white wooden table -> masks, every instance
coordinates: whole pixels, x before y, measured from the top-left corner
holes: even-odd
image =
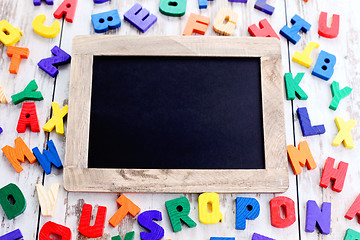
[[[298,44],[294,45],[281,38],[283,61],[283,72],[306,72],[301,85],[309,97],[307,101],[285,101],[287,144],[297,144],[301,141],[307,140],[318,167],[311,171],[304,169],[302,174],[295,176],[289,166],[290,187],[287,192],[280,194],[220,194],[220,209],[224,216],[224,221],[215,225],[202,225],[198,219],[198,194],[185,194],[191,204],[190,217],[198,223],[197,227],[191,229],[184,226],[181,232],[173,233],[164,202],[184,195],[181,194],[125,194],[144,211],[152,209],[160,210],[163,214],[163,221],[158,223],[165,229],[165,239],[186,239],[207,240],[211,237],[236,237],[236,239],[250,239],[254,232],[278,239],[343,239],[348,227],[360,232],[360,226],[356,218],[351,221],[344,218],[346,212],[360,192],[359,176],[360,172],[359,140],[358,125],[351,131],[356,147],[350,151],[342,145],[335,147],[330,144],[338,131],[334,121],[336,116],[360,121],[360,86],[357,82],[360,75],[360,25],[359,2],[355,0],[310,0],[306,3],[302,0],[268,0],[269,4],[275,6],[275,13],[271,16],[254,9],[255,0],[249,0],[247,4],[241,3],[230,3],[226,0],[216,0],[208,3],[208,9],[199,10],[197,0],[188,0],[186,14],[182,17],[167,17],[159,12],[159,1],[139,0],[140,4],[158,17],[158,22],[147,31],[145,35],[181,35],[190,13],[195,13],[211,17],[211,22],[205,35],[217,35],[212,28],[213,21],[220,7],[227,7],[237,12],[240,16],[233,36],[249,36],[247,29],[253,23],[257,24],[262,18],[267,18],[277,33],[286,24],[290,25],[290,20],[296,13],[313,25],[308,34],[303,34]],[[0,83],[4,88],[9,101],[10,96],[23,90],[30,80],[35,79],[45,99],[35,103],[41,128],[51,117],[51,101],[57,102],[62,106],[67,104],[69,87],[70,65],[59,67],[60,74],[54,79],[38,68],[37,63],[42,59],[51,56],[50,49],[57,45],[70,54],[72,41],[75,35],[94,34],[90,15],[118,8],[122,21],[122,27],[105,34],[133,35],[142,34],[123,20],[123,15],[137,0],[115,0],[102,4],[94,4],[92,0],[79,0],[74,22],[69,23],[61,19],[61,32],[55,39],[42,38],[33,31],[31,23],[38,14],[47,15],[46,25],[54,21],[52,14],[62,1],[56,0],[54,6],[47,6],[44,1],[40,7],[33,6],[32,0],[0,0],[0,20],[6,20],[23,31],[24,35],[15,46],[26,47],[30,49],[29,59],[23,60],[18,75],[10,74],[8,70],[10,59],[6,53],[7,47],[0,44],[1,58]],[[114,214],[118,207],[116,200],[121,193],[104,194],[100,193],[68,193],[61,187],[53,217],[41,217],[35,185],[40,183],[47,187],[56,182],[62,184],[62,171],[53,167],[51,175],[45,175],[39,163],[22,163],[23,171],[17,174],[4,155],[0,154],[0,188],[12,182],[16,183],[21,189],[27,201],[27,207],[24,213],[12,220],[7,219],[2,209],[0,209],[1,222],[0,229],[0,236],[20,227],[25,239],[37,239],[37,235],[43,224],[50,220],[71,228],[74,239],[86,239],[77,231],[83,203],[107,206],[107,220]],[[44,132],[34,133],[28,130],[24,133],[17,133],[16,128],[22,104],[15,105],[11,102],[7,104],[0,104],[0,126],[5,130],[0,136],[0,147],[7,145],[14,146],[14,139],[20,135],[29,147],[43,149],[49,139],[53,139],[63,161],[66,137],[57,135],[54,131],[49,134]],[[334,76],[327,82],[311,75],[312,67],[308,69],[290,60],[295,51],[301,51],[311,41],[317,41],[321,46],[310,55],[316,61],[320,49],[336,55],[337,59]],[[332,202],[331,235],[321,235],[317,229],[314,233],[305,233],[306,205],[307,200],[314,200],[320,205],[325,201]],[[287,196],[294,200],[296,205],[296,222],[285,230],[271,227],[270,220],[269,201],[276,196]],[[339,161],[350,163],[343,191],[339,193],[319,187],[322,170],[327,157],[336,158],[336,167]],[[260,215],[256,220],[247,222],[247,227],[245,231],[235,229],[235,199],[239,196],[255,197],[260,202],[261,208]],[[340,14],[340,32],[338,37],[334,39],[321,38],[318,34],[318,19],[321,11],[327,12],[329,20],[333,13]],[[314,125],[325,124],[326,134],[303,138],[296,112],[297,107],[307,107],[311,119]],[[119,234],[124,237],[126,232],[135,231],[135,240],[140,239],[139,232],[144,231],[133,217],[127,216],[115,229],[106,222],[103,240]],[[328,109],[331,99],[330,83],[334,80],[340,82],[340,88],[348,86],[354,89],[350,96],[341,101],[337,111]]]

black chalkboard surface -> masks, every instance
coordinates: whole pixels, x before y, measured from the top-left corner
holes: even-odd
[[[260,57],[225,57],[143,56],[94,56],[93,67],[88,164],[88,168],[126,168],[159,169],[265,169],[261,82]]]

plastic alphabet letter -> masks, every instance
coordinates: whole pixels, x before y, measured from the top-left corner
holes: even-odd
[[[52,140],[48,140],[47,145],[49,150],[44,149],[42,155],[38,147],[33,148],[32,150],[37,159],[47,175],[51,173],[51,164],[56,165],[54,166],[58,168],[62,167],[62,163],[59,156],[56,148]]]
[[[27,59],[28,57],[30,52],[28,48],[17,47],[9,46],[7,49],[7,53],[8,57],[11,57],[11,61],[9,69],[9,72],[13,74],[17,74],[20,66],[21,60],[22,58]]]
[[[307,201],[306,222],[305,231],[308,232],[314,232],[315,230],[315,226],[318,226],[319,230],[322,234],[330,234],[331,218],[331,203],[329,202],[325,202],[322,204],[321,211],[319,208],[316,202],[312,200]]]
[[[199,221],[204,224],[216,224],[223,221],[223,216],[221,212],[220,213],[220,208],[219,195],[216,193],[204,193],[199,195],[198,199],[199,211]]]
[[[346,234],[344,240],[356,240],[360,239],[360,233],[349,228],[346,232]]]
[[[99,4],[104,3],[109,1],[111,0],[94,0],[95,5],[96,4]]]
[[[124,14],[124,19],[131,23],[132,24],[139,30],[144,33],[145,32],[157,21],[157,17],[154,15],[149,13],[149,11],[141,6],[138,2],[135,5]]]
[[[340,117],[336,117],[335,120],[335,122],[339,131],[332,143],[333,146],[339,146],[342,141],[345,147],[350,149],[354,148],[354,143],[351,134],[351,129],[356,125],[357,121],[355,120],[349,120],[349,121],[345,123],[344,119]]]
[[[26,201],[24,196],[22,192],[18,186],[15,184],[11,183],[0,189],[0,204],[4,211],[6,216],[10,220],[18,216],[24,212],[26,208]],[[12,199],[12,201],[9,200]]]
[[[75,16],[76,9],[77,3],[78,0],[64,0],[63,2],[57,9],[53,14],[54,17],[58,19],[59,19],[65,15],[65,20],[68,22],[72,23]]]
[[[0,240],[22,240],[23,238],[23,236],[20,230],[18,229],[15,230],[2,236],[0,236]]]
[[[280,34],[290,41],[292,43],[295,45],[301,38],[301,37],[298,33],[301,31],[305,33],[310,30],[311,26],[311,25],[299,16],[295,14],[291,20],[291,23],[294,25],[290,28],[286,25],[280,30]]]
[[[140,214],[137,219],[140,226],[141,226],[145,228],[150,232],[140,232],[140,238],[143,240],[158,240],[163,238],[164,236],[164,230],[161,226],[154,222],[153,221],[153,220],[160,221],[162,220],[162,215],[160,211],[154,210],[149,210]]]
[[[324,125],[320,125],[312,126],[311,123],[308,113],[307,108],[305,107],[301,108],[299,108],[297,109],[297,113],[299,120],[303,136],[308,136],[324,134],[325,133],[325,129]]]
[[[292,60],[295,62],[308,68],[310,67],[313,61],[310,57],[311,52],[316,48],[317,48],[321,45],[315,42],[310,42],[305,48],[302,53],[301,53],[297,51],[294,54]]]
[[[116,202],[121,206],[114,215],[110,218],[109,223],[114,227],[116,227],[123,219],[128,213],[132,215],[134,217],[140,212],[140,208],[131,201],[124,195],[122,194],[117,200]]]
[[[200,15],[192,13],[191,13],[185,27],[183,34],[183,36],[191,35],[194,33],[204,35],[210,23],[210,18]]]
[[[273,239],[268,237],[255,233],[254,233],[252,237],[252,240],[275,240]]]
[[[231,36],[235,29],[236,24],[238,19],[238,14],[230,9],[222,8],[221,8],[217,14],[214,21],[213,27],[214,31],[220,34],[228,36]]]
[[[352,88],[348,87],[344,87],[344,88],[340,90],[339,87],[339,83],[335,81],[333,81],[330,87],[333,98],[330,104],[329,108],[335,111],[337,108],[339,104],[340,100],[341,100],[347,96],[352,92]]]
[[[276,32],[274,30],[270,24],[267,19],[262,19],[259,23],[260,28],[257,27],[256,24],[254,24],[248,27],[248,30],[251,36],[258,37],[272,37],[276,38],[280,40],[280,38]]]
[[[320,15],[319,19],[319,23],[318,34],[323,37],[332,39],[337,37],[339,32],[340,18],[340,16],[336,14],[335,13],[332,17],[331,27],[328,27],[327,24],[327,13],[325,12],[321,12]]]
[[[258,201],[254,198],[238,197],[236,199],[236,229],[241,230],[245,230],[246,228],[246,220],[253,220],[257,218],[259,216],[260,212],[260,205]]]
[[[2,148],[2,150],[4,154],[8,159],[14,168],[18,173],[22,171],[23,169],[20,164],[19,161],[23,163],[25,162],[25,157],[32,165],[36,160],[36,158],[28,147],[25,143],[21,137],[19,137],[15,139],[15,148],[11,147],[12,146],[7,145]]]
[[[307,95],[299,85],[305,73],[298,73],[293,79],[293,74],[291,73],[285,73],[285,82],[286,90],[287,100],[294,100],[296,96],[301,100],[305,100],[309,97]]]
[[[113,10],[109,11],[96,14],[91,15],[91,17],[94,29],[96,33],[102,33],[106,32],[110,29],[116,29],[120,27],[121,25],[121,20],[119,15],[118,10]]]
[[[69,63],[70,63],[71,59],[71,56],[57,46],[54,46],[51,50],[52,54],[56,56],[54,56],[49,58],[42,59],[38,64],[38,66],[52,77],[56,77],[59,71],[56,67],[62,65]]]
[[[198,0],[199,5],[199,9],[207,9],[207,2],[210,1],[215,1],[213,0]]]
[[[298,144],[298,150],[295,146],[289,145],[287,147],[287,151],[288,157],[292,167],[294,174],[297,175],[301,173],[302,172],[302,168],[300,167],[304,167],[306,163],[308,169],[311,170],[316,168],[317,166],[310,150],[307,141],[303,141]]]
[[[55,127],[56,129],[56,133],[60,135],[64,135],[64,129],[63,118],[67,115],[68,111],[68,105],[65,105],[61,110],[58,103],[52,102],[52,107],[53,115],[51,119],[43,126],[43,130],[49,132],[51,132]]]
[[[313,75],[327,81],[328,80],[330,79],[334,72],[334,67],[336,63],[336,57],[333,55],[327,52],[323,51],[321,51],[315,64],[312,74]]]
[[[169,16],[176,17],[180,17],[184,15],[186,11],[187,0],[160,0],[159,7],[159,11],[163,14]]]
[[[40,6],[42,2],[42,0],[33,0],[34,7],[35,6]],[[49,5],[53,5],[53,0],[45,0],[46,4]]]
[[[170,220],[174,233],[182,230],[181,224],[181,220],[183,222],[190,228],[197,226],[197,224],[188,216],[190,212],[190,204],[189,200],[185,197],[182,197],[171,200],[165,202],[165,203]]]
[[[133,230],[132,232],[130,232],[126,233],[124,240],[133,240],[135,233]],[[118,236],[114,236],[110,239],[113,240],[122,240],[120,236],[121,235],[116,235]]]
[[[272,15],[275,9],[274,7],[269,5],[269,4],[265,3],[268,1],[266,0],[257,0],[254,6],[254,8],[265,13],[269,15]]]
[[[271,225],[278,228],[285,228],[290,226],[294,223],[296,219],[295,214],[295,205],[293,200],[287,197],[280,196],[274,198],[270,200],[270,207],[271,221]],[[281,213],[282,208],[286,211],[284,213],[285,217],[286,218],[282,218]]]
[[[320,183],[321,188],[322,187],[327,188],[331,180],[335,181],[334,182],[332,189],[333,190],[337,192],[341,192],[343,188],[346,175],[348,167],[348,163],[343,162],[339,162],[338,167],[336,170],[333,166],[334,166],[335,159],[328,157],[325,163],[325,164]]]
[[[61,240],[71,240],[71,230],[67,227],[55,223],[51,221],[47,222],[46,222],[41,229],[39,235],[39,240],[51,240],[50,236],[51,234],[55,234],[61,236]]]
[[[37,184],[36,183],[36,188],[40,205],[41,209],[42,216],[47,217],[53,216],[56,201],[58,194],[59,189],[61,184],[55,183],[51,185],[49,193],[43,185]]]
[[[10,23],[5,20],[1,20],[3,21],[0,21],[0,41],[6,46],[11,46],[18,42],[23,34],[21,30],[17,28],[14,28]]]
[[[106,212],[107,208],[103,206],[98,206],[97,213],[95,221],[95,224],[92,226],[90,226],[92,207],[90,204],[85,204],[84,202],[81,215],[79,223],[79,232],[83,235],[90,238],[98,238],[102,236],[103,234],[106,217]]]
[[[26,100],[30,100],[39,101],[43,100],[43,97],[40,91],[35,91],[38,89],[38,85],[37,85],[35,80],[33,80],[29,82],[29,83],[22,92],[20,92],[11,96],[13,103],[16,105]]]
[[[32,25],[34,32],[41,36],[45,38],[55,38],[58,34],[60,31],[60,24],[58,20],[55,20],[51,26],[50,27],[44,26],[44,23],[46,19],[46,15],[39,15],[33,20]]]
[[[360,216],[360,193],[349,209],[346,214],[345,217],[346,218],[350,220],[352,220],[355,216],[356,215]],[[360,222],[360,217],[359,219],[359,224]]]
[[[32,132],[40,132],[40,129],[36,111],[36,107],[34,102],[25,102],[23,104],[18,123],[17,128],[17,132],[19,133],[23,133],[26,131],[26,127],[29,126],[30,126]]]

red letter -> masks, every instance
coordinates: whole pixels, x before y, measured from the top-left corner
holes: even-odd
[[[25,102],[24,104],[23,102],[22,110],[19,119],[18,123],[17,128],[18,133],[24,133],[28,124],[30,127],[32,132],[40,132],[40,129],[36,111],[36,107],[34,102]]]
[[[323,37],[328,38],[335,38],[338,36],[339,30],[339,26],[340,16],[335,14],[332,16],[332,20],[331,27],[327,27],[327,13],[325,12],[321,12],[320,15],[319,19],[319,23],[318,34]]]
[[[264,19],[259,22],[260,29],[254,24],[248,27],[248,30],[251,36],[260,37],[274,37],[280,40],[279,36],[276,33],[270,24],[267,20],[268,19]]]
[[[71,22],[72,23],[74,18],[77,4],[77,0],[64,0],[64,1],[57,9],[53,14],[55,18],[60,19],[65,13],[65,18],[67,22]]]
[[[358,196],[347,212],[345,216],[345,218],[350,219],[348,220],[352,220],[353,219],[355,215],[360,215],[360,193]],[[359,222],[360,224],[360,220],[359,218]]]
[[[97,215],[95,220],[95,224],[92,226],[90,226],[90,221],[91,217],[92,207],[90,204],[83,204],[83,207],[81,216],[79,224],[79,232],[83,235],[90,238],[97,238],[102,236],[103,234],[106,215],[106,207],[102,206],[98,206]]]
[[[114,227],[115,227],[122,221],[125,216],[129,213],[134,217],[140,212],[140,208],[131,201],[126,197],[123,195],[122,195],[117,199],[117,203],[121,206],[115,214],[110,218],[109,223]]]
[[[279,196],[281,197],[276,197],[271,200],[270,201],[271,224],[271,225],[278,228],[285,228],[290,226],[294,223],[296,219],[295,214],[295,205],[293,200],[287,197],[285,197]],[[281,209],[283,209],[284,210],[285,218],[281,218]]]
[[[61,236],[61,240],[71,240],[71,230],[68,228],[59,224],[49,221],[50,222],[45,223],[40,231],[39,236],[39,240],[53,240],[50,236],[51,234],[55,234]]]
[[[7,50],[7,54],[10,58],[11,56],[11,61],[10,65],[9,72],[13,74],[17,74],[21,61],[22,57],[23,58],[27,59],[29,55],[29,51],[30,52],[28,48],[17,47],[9,46]]]
[[[341,192],[343,187],[348,167],[348,163],[342,162],[342,161],[338,164],[338,168],[337,169],[333,168],[335,160],[335,159],[328,157],[325,163],[324,168],[321,179],[320,184],[321,187],[327,188],[331,180],[335,181],[334,182],[333,187],[332,189],[337,192]]]

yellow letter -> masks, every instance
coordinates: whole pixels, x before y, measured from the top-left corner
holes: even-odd
[[[32,24],[34,32],[43,37],[48,38],[53,38],[57,36],[60,31],[60,25],[58,20],[55,20],[51,26],[49,27],[44,26],[43,23],[45,22],[46,18],[46,16],[44,15],[39,15],[33,20]]]
[[[220,213],[219,199],[219,195],[216,193],[204,193],[199,196],[198,200],[199,208],[199,221],[204,224],[217,224],[218,222],[222,222],[223,218],[223,216],[221,212]]]
[[[301,53],[297,51],[295,53],[293,56],[292,60],[297,63],[302,65],[308,68],[310,67],[313,61],[314,60],[309,57],[312,51],[320,46],[318,43],[314,42],[310,42],[305,48],[302,53]]]
[[[342,117],[336,117],[335,120],[335,122],[339,131],[332,143],[332,145],[337,146],[339,146],[342,141],[344,145],[344,146],[351,149],[354,148],[354,143],[350,132],[357,122],[358,121],[353,120],[349,120],[346,124]]]
[[[61,110],[58,103],[52,102],[53,117],[43,126],[43,130],[49,132],[51,132],[54,128],[55,126],[56,130],[56,133],[60,135],[64,135],[64,130],[63,119],[68,112],[68,105],[65,105]]]
[[[0,40],[3,44],[7,46],[11,46],[18,42],[23,34],[20,29],[16,28],[13,27],[10,23],[5,20],[2,20],[0,23]]]
[[[225,35],[229,36],[232,35],[233,32],[235,28],[238,18],[238,17],[237,13],[229,9],[223,8],[221,8],[217,14],[215,19],[214,22],[213,28],[215,32]]]

